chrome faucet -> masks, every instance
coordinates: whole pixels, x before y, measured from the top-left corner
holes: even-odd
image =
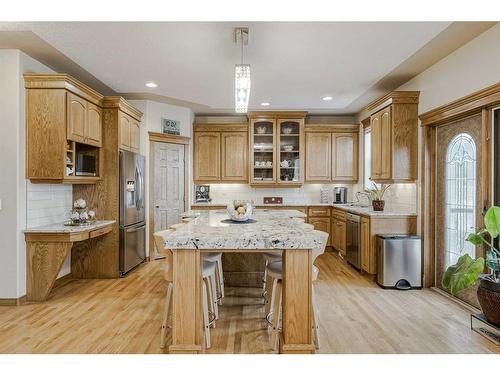
[[[362,192],[358,191],[357,193],[356,191],[356,196],[357,202],[355,202],[361,206],[364,206],[360,204],[360,196],[365,196],[368,201],[368,207],[371,206],[372,202],[371,195],[367,192]]]

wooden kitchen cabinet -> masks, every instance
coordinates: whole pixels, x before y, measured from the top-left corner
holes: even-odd
[[[223,132],[221,135],[221,181],[233,181],[244,182],[248,181],[248,132]]]
[[[358,133],[332,133],[332,181],[336,182],[337,181],[358,181]]]
[[[305,145],[306,151],[305,169],[306,167],[305,181],[313,183],[338,182],[354,183],[358,181],[358,161],[359,139],[358,135],[359,127],[355,125],[310,124],[305,127],[306,139]]]
[[[220,132],[204,132],[202,133],[195,133],[194,142],[194,180],[202,182],[211,182],[220,180]]]
[[[131,116],[125,113],[120,111],[119,114],[119,148],[123,150],[139,153],[140,151],[140,122]]]
[[[250,142],[250,184],[255,187],[297,187],[302,185],[304,180],[304,120],[307,112],[250,112],[248,116],[250,120],[249,138]]]
[[[327,242],[327,246],[331,246],[331,221],[329,217],[309,217],[307,222],[313,225],[315,230],[317,230],[325,232],[329,234],[328,240]]]
[[[76,142],[83,144],[87,144],[92,146],[101,147],[102,143],[102,111],[100,107],[68,91],[67,96],[67,139]]]
[[[331,143],[332,135],[329,133],[306,133],[306,181],[320,181],[331,182],[331,158]]]
[[[87,144],[98,147],[102,147],[102,109],[96,105],[91,103],[87,103],[87,132],[86,130],[87,138]]]
[[[248,124],[195,124],[194,129],[194,160],[193,164],[194,172],[194,183],[222,183],[226,182],[241,183],[248,182]]]
[[[331,245],[334,249],[338,251],[344,256],[346,255],[346,221],[334,218],[332,220],[331,238],[332,236]]]
[[[68,104],[67,109],[67,114],[68,118],[67,123],[67,138],[70,140],[81,143],[85,143],[86,136],[87,118],[87,101],[72,93],[67,93],[67,100]]]
[[[130,123],[135,121],[138,130],[142,114],[121,97],[105,97],[67,74],[42,74],[26,73],[24,77],[26,92],[26,178],[35,183],[95,184],[102,177],[100,172],[106,171],[114,176],[116,171],[108,168],[112,158],[105,160],[104,155],[113,156],[121,146],[120,141],[126,140],[126,149],[138,150],[139,138],[134,133],[135,141],[130,147]],[[95,157],[96,176],[78,175],[76,169],[79,152],[89,153]],[[105,140],[104,132],[107,136]]]
[[[394,91],[367,106],[367,110],[372,113],[370,119],[371,133],[371,178],[374,182],[383,183],[412,182],[417,181],[418,167],[418,104],[419,92],[413,91]]]
[[[24,74],[26,93],[26,178],[35,183],[77,183],[81,184],[94,183],[99,180],[100,164],[102,160],[102,111],[101,107],[103,96],[69,76],[65,74],[30,74]],[[78,176],[75,172],[75,155],[77,150],[93,150],[96,156],[96,170],[97,176]]]
[[[367,272],[372,274],[376,273],[376,269],[371,268],[372,263],[371,260],[371,249],[370,236],[369,219],[362,216],[361,221],[361,241],[360,245],[361,257],[361,269]]]

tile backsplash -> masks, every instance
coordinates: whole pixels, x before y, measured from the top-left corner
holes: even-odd
[[[33,184],[27,180],[27,228],[63,222],[69,218],[69,213],[72,207],[72,186],[60,184]],[[61,277],[71,272],[70,254],[65,261],[58,276]]]
[[[34,184],[27,181],[27,227],[33,227],[61,222],[65,221],[69,216],[69,212],[72,207],[72,186],[60,184]]]
[[[320,202],[322,188],[329,190],[329,201],[332,201],[333,195],[333,188],[337,186],[344,186],[348,188],[347,200],[352,201],[356,200],[355,193],[362,190],[360,184],[353,184],[349,185],[345,184],[306,184],[299,188],[254,188],[245,184],[212,184],[210,187],[210,196],[214,203],[226,204],[231,202],[235,199],[252,200],[257,204],[263,204],[263,197],[269,197],[276,196],[283,197],[283,204],[312,204]],[[399,210],[407,210],[416,211],[417,201],[417,193],[416,184],[394,184],[386,193],[386,205],[388,209]]]

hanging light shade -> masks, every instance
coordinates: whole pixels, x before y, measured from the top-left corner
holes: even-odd
[[[246,113],[248,109],[250,90],[251,85],[250,72],[250,64],[235,64],[235,111],[238,113]]]

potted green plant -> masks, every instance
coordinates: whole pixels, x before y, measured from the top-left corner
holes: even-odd
[[[479,281],[477,293],[478,301],[487,320],[491,323],[500,326],[500,250],[495,242],[500,233],[500,207],[493,206],[485,213],[484,222],[485,227],[477,232],[469,235],[467,240],[475,246],[486,245],[486,260],[481,257],[474,260],[467,254],[461,255],[456,264],[447,268],[443,276],[442,283],[443,287],[448,290],[454,295],[456,295],[463,290],[473,286]],[[489,272],[483,275],[485,263]]]
[[[378,184],[372,183],[373,187],[370,189],[365,189],[365,193],[366,192],[370,195],[372,203],[373,210],[376,211],[383,211],[385,206],[385,202],[383,199],[384,195],[387,190],[391,185],[383,184],[381,184],[379,188]]]

